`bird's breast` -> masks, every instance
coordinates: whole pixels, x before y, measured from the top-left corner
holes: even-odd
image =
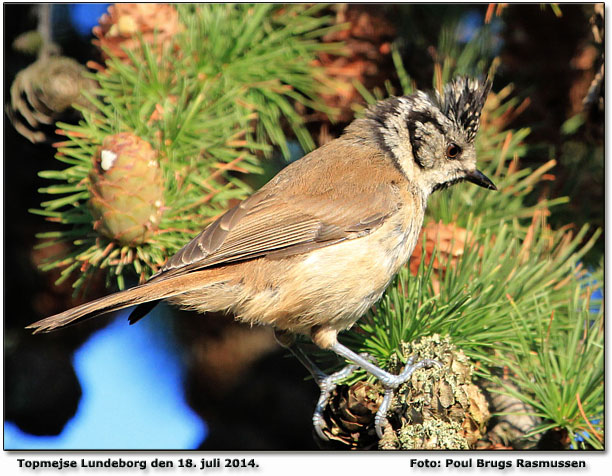
[[[371,234],[360,238],[345,241],[282,260],[270,261],[256,268],[265,274],[257,281],[269,284],[248,292],[249,297],[237,310],[244,320],[271,324],[281,329],[300,330],[307,332],[314,325],[326,325],[342,330],[351,326],[380,298],[396,273],[409,258],[415,245],[422,223],[422,214],[414,214],[410,217],[397,213]],[[277,276],[272,284],[272,276]]]

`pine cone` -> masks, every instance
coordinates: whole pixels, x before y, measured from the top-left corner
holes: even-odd
[[[368,89],[382,84],[387,77],[390,65],[391,51],[390,43],[393,39],[395,27],[385,18],[385,12],[378,7],[374,8],[362,5],[340,4],[336,7],[336,24],[350,23],[349,29],[331,33],[324,37],[324,42],[336,42],[340,41],[344,43],[346,55],[335,55],[327,53],[320,53],[315,65],[324,67],[328,75],[334,82],[334,93],[321,95],[328,106],[339,109],[339,113],[334,119],[340,122],[346,122],[354,118],[353,103],[363,103],[363,98],[353,85],[353,81],[358,81]],[[321,116],[321,120],[328,120],[325,116]]]
[[[105,48],[114,56],[129,62],[129,57],[125,50],[135,51],[139,49],[141,45],[139,35],[142,35],[142,40],[152,47],[154,52],[159,56],[169,47],[173,36],[183,30],[184,26],[180,23],[178,13],[173,5],[150,3],[145,4],[131,3],[118,3],[108,7],[108,14],[103,14],[99,21],[99,26],[93,27],[93,34],[98,38],[92,41],[102,52],[104,59],[110,57]]]
[[[459,227],[454,224],[444,224],[441,222],[430,222],[425,225],[421,231],[417,244],[409,260],[409,266],[411,272],[415,277],[418,273],[422,255],[425,252],[425,264],[429,265],[435,248],[437,253],[432,266],[434,271],[438,276],[442,276],[448,266],[455,266],[458,260],[463,254],[467,242],[471,241],[471,235],[466,229]],[[439,279],[434,275],[432,278],[435,291],[439,293]],[[423,248],[423,234],[425,237],[425,244]]]
[[[415,362],[429,357],[443,364],[441,369],[422,369],[415,372],[410,380],[396,391],[392,408],[394,416],[390,417],[391,431],[387,430],[379,445],[380,449],[466,449],[473,448],[477,441],[482,437],[486,423],[490,415],[485,397],[477,386],[472,383],[472,368],[469,360],[461,350],[457,351],[448,337],[443,339],[439,335],[423,338],[417,343],[404,345],[402,351],[405,356],[415,356]],[[401,363],[397,362],[392,372],[401,370]]]
[[[328,449],[368,449],[374,447],[378,439],[374,427],[374,417],[382,401],[382,395],[377,387],[365,381],[360,381],[351,386],[341,385],[336,388],[324,412],[326,424],[324,432],[329,439],[328,443],[317,439],[318,443]]]
[[[86,68],[70,58],[58,56],[44,56],[18,73],[11,87],[11,102],[7,110],[8,115],[17,131],[34,143],[41,142],[48,138],[47,133],[41,129],[45,125],[52,125],[59,120],[69,121],[76,112],[71,106],[75,103],[85,107],[92,107],[82,94],[83,90],[93,90],[96,86],[96,82],[85,77]]]
[[[135,245],[143,243],[157,230],[161,218],[164,188],[156,151],[152,148],[150,144],[132,133],[120,133],[106,137],[93,159],[94,163],[89,175],[91,196],[89,205],[95,221],[94,228],[107,237],[123,245]]]

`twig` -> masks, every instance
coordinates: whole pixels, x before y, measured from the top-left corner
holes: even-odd
[[[603,443],[602,437],[601,437],[591,424],[585,413],[581,403],[579,393],[576,393],[576,398],[579,410],[582,416],[590,430],[591,430],[596,438],[602,443]]]

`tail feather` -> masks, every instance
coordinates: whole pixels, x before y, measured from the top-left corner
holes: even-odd
[[[145,303],[137,305],[135,309],[133,309],[128,318],[129,323],[131,326],[147,315],[160,301],[150,301]]]
[[[76,323],[101,315],[136,305],[143,301],[146,297],[142,295],[142,290],[136,287],[91,301],[63,312],[46,318],[36,322],[26,327],[34,330],[33,333],[46,333],[65,326]]]
[[[207,281],[201,272],[157,281],[151,281],[141,285],[103,297],[33,323],[25,328],[33,329],[33,334],[50,332],[62,327],[80,322],[93,317],[130,307],[150,303],[134,310],[136,319],[132,319],[133,322],[141,318],[154,307],[154,302],[205,286]]]

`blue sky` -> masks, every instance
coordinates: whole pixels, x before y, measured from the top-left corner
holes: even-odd
[[[68,423],[60,435],[51,437],[38,437],[21,432],[13,423],[5,422],[4,435],[5,449],[194,449],[201,443],[206,434],[206,426],[199,417],[185,402],[182,383],[183,370],[171,331],[163,318],[164,306],[159,306],[148,317],[131,327],[127,321],[127,312],[122,313],[108,326],[93,334],[75,353],[73,362],[83,393],[76,415]]]

